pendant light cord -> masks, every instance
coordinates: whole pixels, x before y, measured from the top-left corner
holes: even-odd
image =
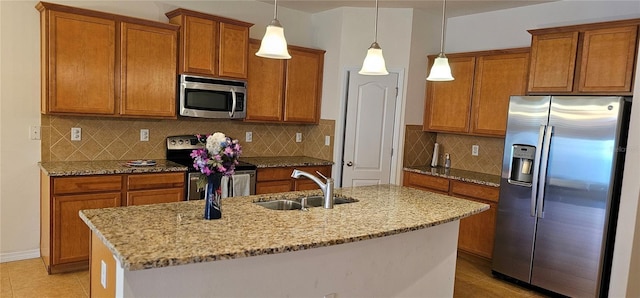
[[[375,14],[374,31],[374,42],[378,43],[377,42],[377,30],[378,12],[378,0],[376,0],[375,3],[375,7],[376,9]]]
[[[444,52],[444,44],[445,34],[444,36],[445,30],[445,18],[446,4],[446,0],[443,0],[443,9],[442,16],[442,20],[441,43],[441,50],[440,54],[442,55]]]
[[[274,0],[274,20],[278,19],[277,18],[277,0]]]

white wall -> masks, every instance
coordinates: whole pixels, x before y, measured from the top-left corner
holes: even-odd
[[[533,29],[640,17],[640,1],[562,1],[474,15],[457,17],[449,19],[447,30],[447,52],[462,52],[528,46],[530,45],[530,35],[525,30]],[[639,223],[640,207],[637,202],[640,191],[640,156],[640,103],[640,79],[636,76],[634,95],[636,102],[632,109],[632,116],[623,185],[611,280],[610,297],[637,297],[640,293],[638,282],[640,278],[640,258],[636,255],[640,254]],[[640,71],[640,60],[639,58],[636,74]]]
[[[40,43],[39,12],[34,8],[38,1],[9,1],[1,0],[0,5],[0,81],[2,85],[0,92],[0,177],[0,261],[39,257],[39,170],[37,163],[40,159],[40,141],[29,140],[29,126],[40,125],[39,103],[40,99]],[[254,23],[250,33],[253,38],[261,38],[267,25],[273,17],[273,4],[251,1],[55,1],[55,3],[165,22],[168,22],[164,13],[179,7],[215,14]],[[278,17],[284,27],[289,43],[304,46],[313,46],[311,15],[297,11],[279,8]]]

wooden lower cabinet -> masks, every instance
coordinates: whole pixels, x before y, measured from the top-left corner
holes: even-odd
[[[184,172],[118,175],[105,175],[50,177],[45,172],[41,172],[41,205],[40,220],[41,224],[40,251],[47,270],[50,274],[89,269],[90,230],[79,216],[79,210],[159,203],[172,202],[184,200],[185,190],[185,177]]]
[[[299,190],[310,190],[319,189],[318,185],[309,179],[304,177],[296,179],[291,178],[291,175],[294,169],[298,169],[312,174],[318,177],[316,170],[327,177],[331,177],[331,166],[304,166],[302,167],[285,167],[263,168],[257,170],[256,194],[263,194],[285,192]]]
[[[54,216],[53,221],[53,253],[52,264],[70,264],[78,262],[87,262],[89,255],[89,242],[90,230],[78,215],[80,210],[113,207],[120,206],[121,192],[110,192],[104,193],[77,195],[53,196],[53,212]]]
[[[458,249],[489,259],[492,258],[499,192],[499,188],[490,186],[471,183],[434,176],[405,171],[403,185],[425,190],[449,195],[483,203],[488,204],[491,208],[483,212],[460,220],[459,236],[458,243]]]

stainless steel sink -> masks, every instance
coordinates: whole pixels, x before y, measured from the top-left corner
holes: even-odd
[[[292,200],[273,200],[275,201],[271,201],[253,202],[256,204],[272,210],[292,210],[301,209],[302,207],[300,203]]]
[[[276,210],[298,210],[302,209],[301,201],[306,197],[299,197],[297,198],[287,199],[283,199],[264,201],[259,201],[253,202],[256,204],[269,209]],[[323,202],[324,198],[320,195],[316,195],[312,196],[306,196],[307,200],[305,208],[319,207],[323,206]],[[336,197],[334,199],[334,204],[343,204],[357,202],[358,200],[350,198]]]

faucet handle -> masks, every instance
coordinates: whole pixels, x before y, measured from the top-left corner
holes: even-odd
[[[328,178],[320,172],[318,171],[315,172],[321,177],[326,180],[330,179]]]

